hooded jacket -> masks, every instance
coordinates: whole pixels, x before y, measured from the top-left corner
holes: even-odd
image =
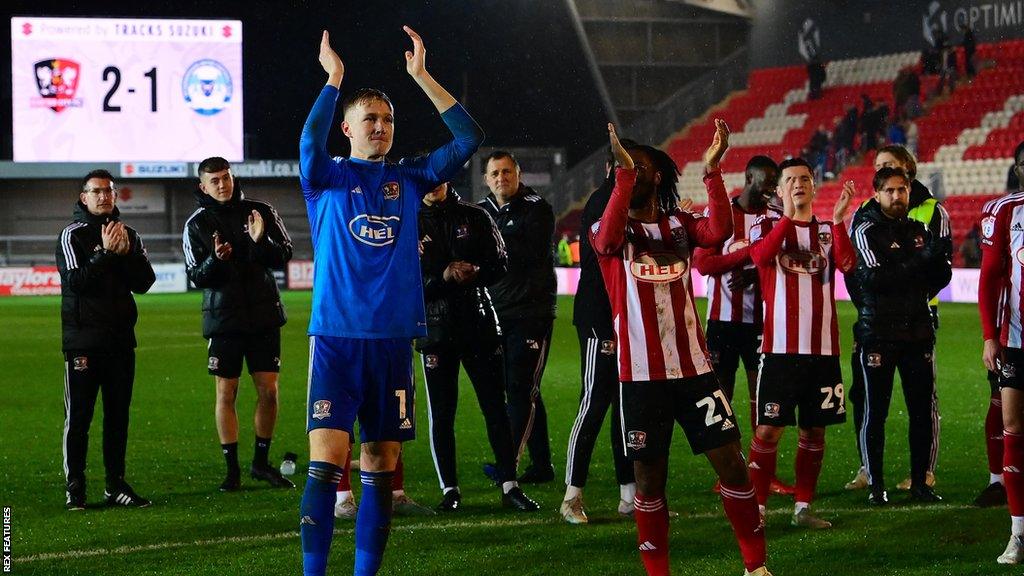
[[[67,351],[101,350],[116,351],[133,349],[137,345],[134,329],[137,319],[137,309],[132,293],[145,294],[155,281],[155,275],[140,236],[131,227],[126,227],[129,243],[129,252],[122,256],[102,248],[101,227],[109,222],[119,220],[119,210],[115,207],[111,215],[93,215],[78,201],[74,210],[74,221],[60,233],[56,249],[56,260],[61,280],[62,350]]]
[[[199,207],[186,221],[183,240],[187,276],[196,287],[203,289],[202,320],[204,338],[219,336],[259,333],[284,326],[287,318],[272,270],[283,269],[292,256],[292,245],[282,220],[269,203],[245,199],[237,181],[232,198],[223,204],[197,189],[195,193]],[[264,223],[264,233],[258,242],[253,242],[248,233],[248,219],[253,210],[259,211]],[[213,237],[216,232],[222,241],[232,244],[230,259],[221,260],[216,257]]]
[[[554,216],[552,206],[528,186],[520,184],[519,192],[500,209],[493,193],[478,203],[493,218],[504,241],[508,258],[508,274],[502,279],[488,287],[500,320],[532,318],[555,319],[556,304],[557,281],[554,269],[553,239],[554,229]]]
[[[457,333],[484,345],[494,341],[502,333],[486,286],[499,280],[507,273],[507,259],[502,238],[488,213],[478,206],[464,202],[453,189],[449,189],[446,200],[430,205],[422,204],[419,210],[418,219],[421,253],[420,257],[428,335],[415,341],[417,349],[452,340]],[[450,262],[463,261],[480,267],[474,282],[461,285],[444,280],[443,274]]]
[[[857,265],[854,271],[846,276],[847,287],[858,310],[858,319],[854,326],[855,339],[861,343],[880,341],[891,342],[934,342],[934,329],[927,301],[948,284],[951,278],[951,264],[947,253],[935,243],[924,224],[906,217],[890,218],[883,213],[878,202],[872,198],[860,208],[854,223],[852,238],[857,255]]]

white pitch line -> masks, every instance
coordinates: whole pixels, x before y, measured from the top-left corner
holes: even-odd
[[[187,542],[166,542],[151,544],[59,552],[48,552],[12,559],[15,564],[54,560],[70,560],[109,555],[122,555],[134,553],[175,549],[187,547],[216,546],[225,544],[263,542],[295,538],[299,537],[298,530],[260,535],[238,536],[204,539]],[[561,524],[561,520],[556,517],[547,517],[534,519],[512,520],[460,521],[444,523],[423,523],[392,526],[392,532],[409,532],[419,530],[439,530],[464,528],[515,527],[549,524]],[[823,514],[866,513],[903,513],[926,512],[941,510],[962,510],[977,509],[973,506],[963,505],[942,504],[929,506],[898,506],[882,509],[815,509],[816,513]],[[722,517],[722,511],[693,514],[681,514],[682,519],[717,519]],[[778,516],[791,514],[789,508],[778,508],[767,511],[767,515]],[[354,533],[354,528],[335,529],[334,535]]]

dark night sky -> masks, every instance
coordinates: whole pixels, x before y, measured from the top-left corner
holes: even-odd
[[[316,61],[321,30],[327,28],[347,70],[342,89],[372,85],[388,92],[397,111],[396,143],[391,155],[396,157],[444,142],[448,133],[427,99],[405,72],[403,52],[411,45],[400,26],[407,23],[423,36],[427,50],[427,67],[438,81],[463,102],[487,133],[487,146],[557,146],[567,148],[571,164],[604,142],[606,116],[564,2],[553,0],[465,0],[337,2],[182,1],[168,2],[60,2],[5,2],[0,49],[0,77],[4,78],[0,106],[0,130],[4,160],[11,158],[10,57],[9,16],[106,16],[240,19],[243,23],[244,111],[246,133],[251,136],[249,158],[295,158],[302,122],[326,77]],[[336,129],[328,147],[333,153],[347,154],[344,138]]]

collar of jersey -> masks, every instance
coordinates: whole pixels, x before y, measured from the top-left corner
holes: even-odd
[[[376,161],[366,160],[353,157],[349,157],[349,161],[358,164],[368,166],[381,166],[384,164],[384,160]]]

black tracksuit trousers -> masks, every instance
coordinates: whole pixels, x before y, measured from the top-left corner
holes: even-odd
[[[540,387],[551,343],[553,319],[526,318],[522,319],[502,319],[501,324],[505,345],[506,384],[509,416],[512,427],[513,437],[517,445],[517,461],[528,447],[532,464],[540,468],[550,467],[552,463],[546,411],[541,395]]]
[[[621,416],[619,408],[619,379],[617,357],[615,353],[613,332],[587,326],[577,326],[581,356],[581,388],[579,409],[571,430],[567,449],[566,484],[582,488],[586,483],[593,451],[606,414],[611,406],[612,420],[610,431],[612,451],[616,477],[619,485],[635,482],[632,462],[626,457],[621,429]]]
[[[103,451],[106,474],[106,485],[108,489],[117,489],[124,478],[130,404],[132,396],[135,368],[135,352],[131,349],[116,352],[98,351],[65,351],[65,386],[64,393],[65,421],[63,438],[64,470],[68,484],[79,482],[84,484],[90,426],[98,393],[102,390],[103,417]]]
[[[885,426],[893,389],[895,373],[898,369],[909,418],[909,436],[911,479],[914,485],[923,485],[927,471],[933,466],[938,447],[939,425],[932,343],[875,342],[861,344],[855,360],[863,382],[863,415],[859,431],[862,456],[870,484],[884,486],[884,462]]]
[[[488,439],[494,456],[500,482],[516,480],[516,447],[506,409],[505,395],[504,356],[502,348],[492,341],[458,343],[449,341],[424,348],[421,352],[427,391],[431,450],[441,489],[458,486],[456,467],[455,419],[458,397],[459,366],[463,366],[474,388],[485,422]]]

